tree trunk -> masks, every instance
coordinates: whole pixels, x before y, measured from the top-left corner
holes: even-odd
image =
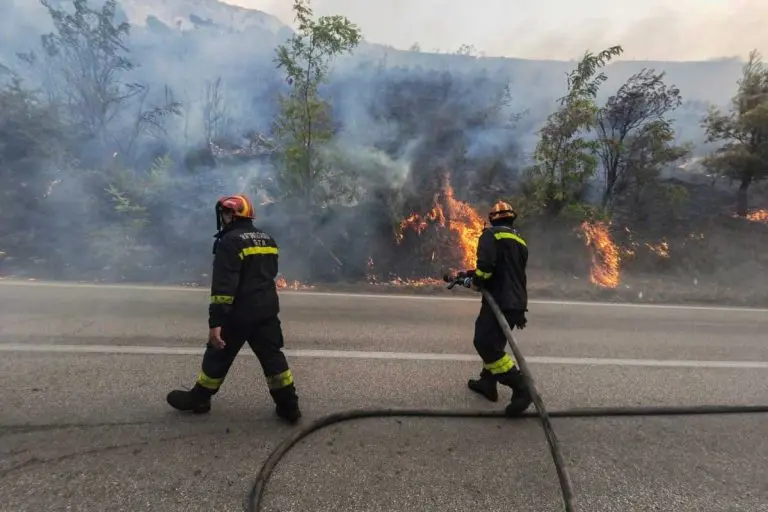
[[[606,174],[606,182],[602,200],[602,207],[604,208],[608,207],[612,199],[613,194],[617,179],[617,172],[611,168]]]
[[[741,217],[746,217],[748,212],[748,190],[752,180],[751,174],[742,178],[737,194],[737,198],[736,207],[737,215]]]

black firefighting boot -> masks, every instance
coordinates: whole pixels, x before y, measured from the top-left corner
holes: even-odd
[[[296,424],[302,415],[298,403],[298,397],[296,393],[295,387],[292,383],[291,385],[281,388],[269,390],[276,406],[275,409],[276,414],[282,419],[291,424]]]
[[[468,382],[469,389],[483,396],[490,401],[495,402],[498,400],[498,396],[497,383],[490,371],[484,368],[481,372],[479,379],[470,379]]]
[[[211,408],[211,396],[214,394],[209,390],[197,384],[190,390],[173,390],[167,396],[167,402],[174,408],[181,411],[190,411],[195,414],[201,414],[208,413]]]
[[[508,417],[513,417],[521,414],[531,405],[533,401],[531,393],[520,370],[516,368],[499,382],[512,388],[513,394],[508,405],[505,409],[505,415]]]

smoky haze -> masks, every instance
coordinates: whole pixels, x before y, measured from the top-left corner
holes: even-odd
[[[281,245],[287,245],[294,227],[306,214],[281,205],[276,165],[264,140],[268,140],[278,111],[277,96],[289,87],[273,61],[274,51],[292,32],[278,20],[291,20],[286,4],[249,3],[274,14],[236,8],[213,0],[123,0],[117,17],[132,22],[128,57],[138,65],[124,77],[147,86],[147,96],[126,105],[94,140],[65,141],[73,154],[37,156],[4,173],[11,190],[35,197],[34,206],[25,216],[15,215],[13,195],[3,197],[0,271],[36,276],[177,282],[196,281],[209,270],[215,222],[212,205],[221,195],[247,191],[257,204],[258,225],[270,231]],[[675,44],[672,35],[681,18],[669,18],[654,42],[642,39],[642,23],[615,35],[583,26],[563,40],[554,27],[544,27],[517,48],[497,40],[499,50],[481,40],[478,28],[448,30],[437,16],[429,26],[422,23],[430,7],[406,8],[406,2],[388,2],[387,9],[362,2],[316,1],[316,14],[341,13],[360,23],[367,41],[351,56],[335,60],[330,84],[322,90],[333,106],[336,138],[327,155],[338,170],[358,174],[356,202],[324,212],[313,233],[316,243],[311,251],[285,250],[280,264],[288,278],[364,278],[371,253],[402,274],[416,271],[398,261],[408,257],[407,248],[390,249],[395,224],[412,211],[428,211],[446,171],[459,199],[486,202],[489,191],[516,190],[521,167],[528,166],[539,128],[565,89],[565,76],[572,62],[477,58],[470,56],[397,51],[375,43],[402,44],[382,35],[411,34],[402,27],[411,25],[426,51],[433,44],[451,48],[467,42],[488,52],[572,60],[588,49],[596,51],[612,43],[626,45],[629,55],[672,59],[698,46]],[[743,63],[727,59],[700,63],[618,63],[610,65],[601,100],[646,64],[668,72],[668,81],[680,87],[686,103],[674,114],[678,137],[704,147],[700,122],[708,104],[727,104]],[[5,1],[0,6],[0,62],[24,78],[23,85],[66,96],[62,86],[46,85],[46,66],[29,67],[15,53],[33,50],[40,56],[40,35],[53,29],[48,13],[36,0]],[[744,23],[765,15],[766,8],[753,1],[738,8],[755,10],[741,21],[742,41],[723,36],[700,38],[724,44],[711,55],[742,55],[767,36],[746,31]],[[160,128],[135,129],[138,114],[171,101],[179,102],[180,114],[163,118]]]
[[[626,50],[622,60],[704,60],[727,57],[745,58],[752,47],[768,51],[768,33],[764,30],[768,19],[768,3],[761,0],[681,0],[674,2],[662,0],[635,1],[590,0],[579,2],[544,0],[536,2],[511,2],[504,0],[490,0],[481,2],[429,0],[374,2],[361,2],[354,0],[316,0],[312,4],[317,15],[342,14],[359,23],[369,41],[406,49],[418,42],[424,51],[454,51],[464,44],[472,45],[489,56],[537,59],[571,60],[584,48],[604,48],[620,42]],[[290,25],[293,20],[290,1],[274,0],[226,0],[231,4],[268,11]]]

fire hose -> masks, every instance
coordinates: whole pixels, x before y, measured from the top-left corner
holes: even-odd
[[[443,410],[435,409],[392,409],[382,408],[347,410],[323,416],[298,429],[278,445],[263,464],[246,498],[245,512],[261,512],[267,483],[280,460],[300,441],[314,432],[334,424],[357,419],[391,417],[472,418],[505,418],[510,420],[537,417],[540,421],[549,446],[561,489],[565,512],[576,512],[576,498],[559,443],[550,419],[557,418],[678,416],[768,413],[768,405],[725,405],[669,406],[605,407],[567,409],[548,412],[537,389],[524,357],[516,343],[510,327],[503,313],[490,293],[482,288],[481,293],[493,311],[505,335],[532,397],[535,412],[526,412],[510,418],[502,411]],[[471,287],[465,273],[460,273],[453,277],[445,276],[444,280],[449,283],[447,288],[451,289],[458,284],[467,287]]]

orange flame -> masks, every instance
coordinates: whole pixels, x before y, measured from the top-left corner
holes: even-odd
[[[403,220],[400,225],[401,231],[407,227],[415,231],[420,234],[427,228],[430,222],[438,222],[440,226],[445,226],[446,220],[442,208],[438,203],[436,206],[422,218],[422,217],[415,213],[412,214]]]
[[[587,246],[593,246],[596,250],[592,252],[592,265],[590,276],[592,283],[605,288],[616,288],[620,281],[619,265],[620,259],[618,248],[612,241],[608,228],[603,222],[590,223],[584,220],[581,224],[581,228],[585,236]]]
[[[478,240],[485,226],[482,218],[469,204],[455,198],[454,191],[450,183],[450,178],[447,174],[444,179],[443,192],[435,196],[435,206],[424,216],[414,213],[402,221],[400,225],[400,233],[396,236],[398,244],[402,239],[404,229],[411,229],[420,235],[430,224],[435,223],[441,227],[446,227],[455,234],[459,251],[460,264],[466,269],[473,269],[476,265],[476,254]],[[440,203],[440,195],[445,205],[445,211]]]
[[[755,210],[747,214],[746,218],[750,221],[757,222],[761,222],[768,223],[768,209],[762,209],[760,210]]]
[[[311,289],[315,286],[304,284],[297,280],[294,280],[291,284],[286,280],[284,276],[280,275],[276,280],[276,285],[278,289],[290,289],[294,290],[307,289]]]
[[[664,240],[662,242],[656,245],[653,245],[646,243],[646,246],[653,252],[659,256],[663,258],[669,258],[670,256],[668,241]]]
[[[633,234],[631,230],[627,227],[623,228],[627,234],[627,241],[625,246],[619,248],[620,256],[625,260],[634,258],[636,256],[639,245],[637,241],[633,240]]]

